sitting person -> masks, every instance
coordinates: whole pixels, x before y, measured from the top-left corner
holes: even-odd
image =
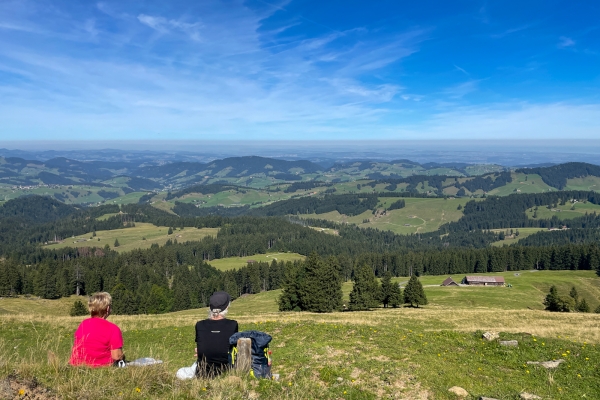
[[[109,293],[103,292],[93,294],[89,299],[88,308],[92,317],[82,321],[74,334],[74,342],[71,357],[69,363],[72,365],[84,365],[95,367],[112,365],[120,361],[124,360],[124,355],[122,350],[123,344],[122,334],[120,328],[107,320],[111,310],[112,299]]]
[[[238,323],[234,320],[229,320],[225,318],[231,301],[231,296],[226,292],[220,291],[215,293],[210,297],[208,319],[198,321],[195,327],[196,335],[195,339],[196,343],[196,356],[198,360],[198,369],[197,374],[206,377],[213,377],[218,375],[229,367],[229,353],[232,347],[229,343],[229,339],[234,333],[238,332]]]

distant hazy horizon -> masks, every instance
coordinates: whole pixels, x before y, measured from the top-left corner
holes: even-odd
[[[76,159],[104,159],[113,152],[121,154],[146,154],[146,156],[160,158],[168,153],[170,161],[185,160],[207,160],[237,156],[259,156],[286,159],[298,159],[319,160],[326,159],[349,160],[355,159],[378,160],[408,159],[419,162],[495,163],[508,166],[537,163],[560,163],[572,161],[579,161],[600,164],[600,140],[492,140],[468,141],[464,140],[380,141],[369,140],[353,141],[334,141],[330,140],[312,141],[152,141],[7,141],[0,140],[0,150],[8,149],[8,154],[45,159],[61,156]]]

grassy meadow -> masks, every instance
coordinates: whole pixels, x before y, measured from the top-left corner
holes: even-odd
[[[261,398],[312,399],[457,399],[448,389],[459,385],[470,393],[469,400],[484,396],[502,399],[518,399],[521,392],[533,393],[545,399],[600,398],[598,367],[600,363],[600,314],[542,312],[540,303],[551,284],[558,284],[561,295],[575,285],[581,295],[597,304],[600,296],[600,280],[590,271],[523,271],[503,274],[513,287],[466,287],[440,288],[442,276],[421,277],[430,304],[421,308],[378,309],[368,312],[341,312],[329,314],[277,312],[276,301],[279,291],[244,296],[233,301],[229,317],[238,320],[241,330],[257,329],[272,334],[273,372],[280,375],[279,381],[258,381],[234,372],[214,380],[179,381],[174,377],[176,369],[193,364],[194,328],[195,321],[206,317],[206,309],[188,310],[164,315],[110,316],[111,320],[123,329],[127,359],[148,356],[163,360],[163,364],[147,368],[105,369],[72,368],[67,365],[74,330],[83,317],[65,317],[68,306],[75,298],[55,300],[0,299],[0,376],[12,379],[15,398],[39,393],[40,388],[49,388],[45,398],[88,399],[257,399]],[[519,340],[518,347],[512,348],[481,340],[481,333],[488,330],[500,332],[501,338]],[[560,359],[566,360],[556,370],[548,370],[526,362]],[[346,296],[352,285],[348,282],[343,288]],[[396,278],[403,283],[408,278]]]
[[[493,243],[492,242],[492,246],[499,246],[510,245],[518,242],[518,241],[538,232],[543,231],[547,231],[547,228],[513,228],[513,234],[517,229],[519,232],[519,236],[511,237],[507,237],[511,235],[510,234],[510,228],[506,229],[492,229],[491,231],[498,233],[503,231],[506,235],[504,240],[500,240]]]
[[[458,209],[459,204],[463,207],[470,199],[416,198],[405,198],[406,207],[386,212],[386,215],[373,215],[370,210],[355,216],[349,217],[336,211],[322,214],[310,214],[305,217],[323,219],[343,223],[352,223],[364,228],[368,227],[391,231],[398,234],[407,234],[437,231],[441,225],[452,221],[457,221],[464,213]],[[387,207],[399,199],[397,198],[380,198],[380,206]],[[362,222],[368,219],[370,222]]]
[[[172,234],[168,236],[168,231],[169,227],[162,226],[158,226],[148,223],[136,223],[134,227],[96,232],[96,237],[94,237],[92,232],[77,236],[65,239],[62,243],[53,244],[45,246],[45,248],[55,249],[65,247],[103,247],[107,244],[113,249],[119,252],[129,251],[135,249],[143,249],[150,248],[152,244],[164,245],[169,239],[179,241],[177,242],[197,241],[207,236],[216,236],[219,228],[205,228],[199,229],[190,227],[182,229],[176,227]],[[120,246],[115,248],[114,246],[115,240],[119,241]]]
[[[248,261],[263,262],[272,262],[273,260],[280,261],[285,261],[304,260],[305,256],[295,253],[269,253],[267,254],[260,254],[244,257],[231,257],[212,260],[207,262],[212,266],[219,270],[226,271],[224,270],[238,269],[247,265]]]
[[[581,217],[588,213],[600,213],[600,205],[593,204],[588,202],[584,203],[580,202],[573,204],[568,202],[564,205],[559,205],[550,209],[543,206],[538,207],[537,212],[537,219],[550,219],[554,216],[560,219],[571,219]],[[534,209],[532,208],[527,210],[527,214],[528,218],[533,219]]]

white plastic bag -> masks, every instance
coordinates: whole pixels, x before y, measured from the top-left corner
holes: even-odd
[[[179,369],[176,374],[176,377],[181,380],[193,379],[196,375],[197,367],[197,362],[193,362],[195,363],[192,366],[188,367],[184,367]]]
[[[127,362],[127,366],[147,366],[157,364],[161,364],[162,362],[161,360],[157,360],[153,358],[145,357],[144,358],[140,358],[135,360],[128,363]]]

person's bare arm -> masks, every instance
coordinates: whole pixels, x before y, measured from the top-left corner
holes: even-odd
[[[123,353],[122,348],[117,349],[111,350],[111,357],[114,361],[118,361],[123,359],[124,354]]]

